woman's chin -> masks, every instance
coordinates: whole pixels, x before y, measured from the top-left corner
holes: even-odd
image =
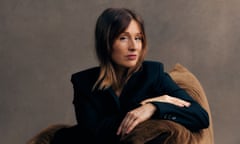
[[[126,65],[126,67],[131,68],[135,67],[137,65],[137,61],[130,61],[132,62],[128,62]]]

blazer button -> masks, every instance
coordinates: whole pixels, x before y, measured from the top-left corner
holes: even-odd
[[[174,116],[170,119],[175,120],[178,118],[175,116]]]

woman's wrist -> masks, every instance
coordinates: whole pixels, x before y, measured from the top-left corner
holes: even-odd
[[[155,105],[150,102],[147,102],[141,105],[146,106],[151,109],[151,111],[155,112],[157,108],[156,107]]]

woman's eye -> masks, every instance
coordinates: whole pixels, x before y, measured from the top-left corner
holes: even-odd
[[[142,37],[136,37],[135,40],[140,41],[142,41]]]
[[[126,40],[129,38],[125,36],[122,36],[119,38],[121,41]]]

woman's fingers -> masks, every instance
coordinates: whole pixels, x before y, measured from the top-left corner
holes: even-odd
[[[129,134],[139,123],[139,119],[134,119],[136,120],[133,120],[126,130],[125,133],[125,134]]]
[[[170,97],[172,104],[174,104],[180,107],[189,107],[190,105],[190,103],[181,99],[174,97]]]
[[[132,112],[128,112],[128,113],[123,120],[120,125],[117,132],[117,136],[118,135],[122,134],[121,135],[127,134],[130,130],[128,129],[133,128],[137,125],[133,125],[137,122],[134,122],[137,120],[137,116]]]
[[[129,133],[140,123],[148,119],[153,115],[156,108],[154,105],[150,104],[145,104],[147,105],[143,105],[127,113],[127,114],[124,118],[119,127],[117,131],[117,135],[122,135],[122,136]]]
[[[141,104],[145,104],[151,102],[157,101],[158,102],[163,102],[173,104],[180,107],[189,107],[190,105],[190,103],[184,100],[174,97],[168,95],[164,95],[162,96],[155,97],[153,98],[147,99],[141,102]]]

